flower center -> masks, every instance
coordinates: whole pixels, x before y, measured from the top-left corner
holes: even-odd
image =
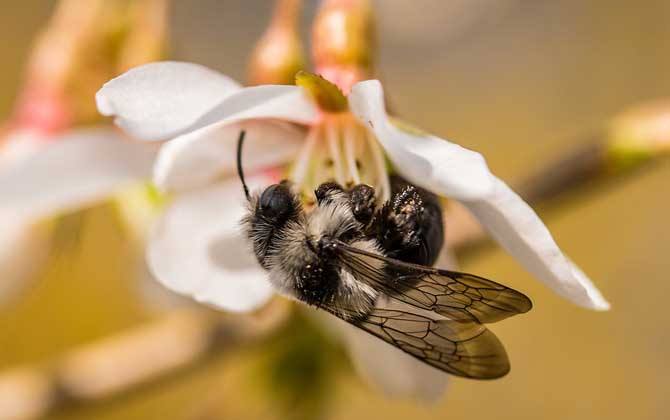
[[[391,192],[387,168],[383,153],[375,135],[349,112],[343,112],[335,114],[326,114],[320,123],[310,127],[307,137],[290,173],[290,179],[301,193],[305,202],[309,204],[315,189],[324,182],[333,181],[347,188],[363,183],[374,187],[379,201],[384,202],[390,198]]]

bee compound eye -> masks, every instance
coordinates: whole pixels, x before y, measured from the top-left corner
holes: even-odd
[[[284,184],[275,184],[266,188],[261,195],[259,199],[259,208],[263,216],[273,219],[282,219],[294,211],[294,203],[293,196],[288,187]]]

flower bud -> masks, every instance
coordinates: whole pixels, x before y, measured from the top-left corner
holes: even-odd
[[[268,84],[293,84],[295,74],[305,67],[304,54],[298,31],[298,22],[302,4],[302,0],[278,0],[276,4],[273,18],[267,30],[257,44],[250,60],[249,73],[249,83],[253,85]]]
[[[128,13],[127,34],[119,52],[117,66],[118,75],[132,68],[161,58],[166,55],[167,44],[168,0],[136,0],[129,5]]]
[[[670,154],[670,101],[665,100],[644,104],[624,112],[615,118],[610,125],[608,138],[610,159],[614,170],[626,169],[637,164],[658,156]]]
[[[167,0],[139,0],[132,2],[125,0],[61,0],[43,32],[39,36],[29,59],[26,78],[15,112],[14,125],[40,130],[45,133],[53,133],[76,124],[96,122],[101,118],[97,111],[94,98],[95,93],[104,82],[117,75],[129,65],[136,65],[159,58],[161,48],[155,46],[163,40],[165,14],[156,12]]]
[[[368,0],[325,0],[315,20],[313,28],[313,54],[317,72],[336,84],[347,94],[354,83],[369,76],[372,71],[374,43],[374,29],[372,11]]]

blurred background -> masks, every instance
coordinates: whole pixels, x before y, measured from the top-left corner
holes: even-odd
[[[54,419],[91,419],[170,418],[179,419],[280,418],[295,416],[301,403],[315,408],[302,418],[346,419],[371,418],[402,419],[464,418],[531,419],[667,419],[670,342],[669,314],[665,305],[670,299],[670,186],[670,165],[664,162],[619,183],[543,210],[543,214],[559,245],[588,273],[612,304],[612,311],[601,314],[577,308],[551,293],[500,250],[490,248],[463,261],[463,270],[494,278],[533,297],[534,311],[493,327],[506,346],[514,368],[506,378],[488,383],[453,378],[444,397],[431,405],[387,398],[358,379],[334,342],[300,322],[269,339],[267,346],[244,346],[208,355],[206,361],[122,394],[88,404],[67,405],[49,416]],[[480,0],[379,0],[375,2],[380,45],[379,70],[396,112],[417,125],[483,153],[496,174],[512,182],[538,169],[564,151],[576,147],[617,113],[640,102],[670,96],[670,3],[666,0],[566,0],[562,1]],[[51,362],[67,350],[140,324],[157,316],[138,294],[135,278],[137,254],[110,203],[68,217],[80,227],[76,245],[66,241],[52,255],[21,298],[0,309],[0,369]],[[269,20],[272,2],[257,0],[176,0],[170,13],[170,58],[201,63],[244,81],[248,55]],[[43,0],[1,1],[0,48],[3,66],[0,76],[0,119],[9,117],[33,39],[49,17],[55,2]],[[311,366],[295,362],[303,345],[320,353]],[[279,372],[276,367],[310,371],[308,378]],[[306,0],[305,22],[309,22],[317,2]],[[297,406],[281,404],[284,392],[292,392]]]

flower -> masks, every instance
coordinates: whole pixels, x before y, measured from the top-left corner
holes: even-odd
[[[0,137],[0,248],[0,269],[2,279],[0,283],[0,300],[6,299],[18,290],[48,254],[51,225],[44,221],[58,214],[83,208],[110,197],[128,183],[149,179],[157,146],[133,141],[112,127],[98,124],[99,118],[92,99],[98,81],[120,66],[135,65],[157,56],[156,48],[162,41],[160,20],[164,19],[164,0],[149,0],[123,5],[119,1],[83,3],[71,0],[62,0],[36,44],[27,67],[27,76],[12,117]],[[124,37],[118,37],[119,22],[123,22]],[[108,43],[113,37],[116,50],[110,50]],[[152,43],[143,41],[151,34]]]
[[[247,132],[246,166],[251,170],[294,162],[290,179],[307,191],[333,174],[340,183],[366,181],[387,197],[389,193],[382,150],[400,174],[417,185],[464,204],[500,244],[533,274],[560,295],[581,306],[604,311],[609,305],[592,283],[561,251],[535,212],[501,180],[491,173],[481,155],[446,140],[408,128],[388,116],[385,110],[382,86],[376,79],[355,83],[347,99],[325,92],[326,80],[302,73],[307,82],[299,86],[266,85],[225,90],[231,79],[197,65],[173,62],[160,62],[139,67],[107,83],[97,94],[99,109],[106,115],[115,115],[117,123],[138,138],[153,139],[175,138],[161,148],[153,176],[159,187],[178,196],[155,231],[148,251],[150,267],[166,286],[229,310],[249,310],[262,304],[272,292],[261,271],[256,269],[252,258],[243,259],[240,251],[227,257],[221,251],[230,251],[241,207],[221,198],[237,196],[242,204],[240,185],[233,179],[220,180],[234,172],[235,140],[242,129]],[[276,174],[258,175],[256,184],[270,182]],[[366,161],[359,158],[365,153],[371,156]],[[318,158],[330,154],[332,161]],[[339,105],[327,101],[340,101]]]
[[[0,258],[0,267],[3,274],[0,289],[0,299],[4,300],[20,289],[21,283],[30,276],[48,254],[49,242],[49,225],[40,222],[61,213],[87,207],[112,195],[125,185],[137,180],[149,178],[155,154],[155,148],[125,139],[111,128],[98,128],[71,130],[55,135],[42,135],[28,129],[18,129],[11,133],[0,147],[0,195],[3,199],[0,209],[0,237],[3,243]]]

